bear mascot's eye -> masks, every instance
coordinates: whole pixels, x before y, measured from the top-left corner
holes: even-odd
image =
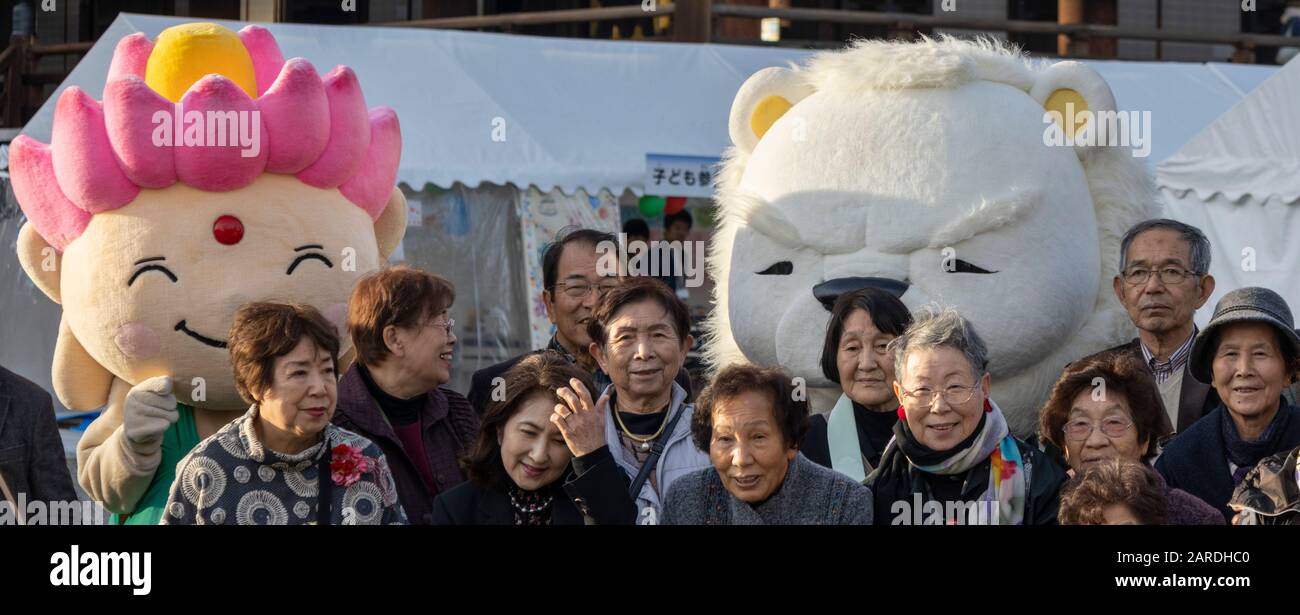
[[[945,270],[951,273],[967,273],[990,274],[997,273],[997,271],[990,271],[960,259],[955,259],[955,268]]]
[[[759,275],[790,275],[793,270],[793,264],[789,261],[780,261],[757,273]]]

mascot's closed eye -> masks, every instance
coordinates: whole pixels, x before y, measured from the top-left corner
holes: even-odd
[[[316,252],[308,252],[298,256],[287,269],[286,275],[291,275],[298,265],[304,261],[310,259],[314,259],[322,261],[327,267],[332,268],[332,263],[327,257],[320,253]],[[295,248],[295,251],[323,249],[323,246],[316,244],[311,244]]]
[[[790,275],[793,271],[793,264],[789,261],[780,261],[757,273],[759,275]]]
[[[150,271],[157,271],[166,275],[174,284],[178,280],[177,276],[165,266],[160,264],[149,264],[136,270],[128,280],[128,286],[131,286],[138,277],[144,273]],[[152,257],[139,260],[134,263],[137,266],[148,263],[166,260],[165,257]]]

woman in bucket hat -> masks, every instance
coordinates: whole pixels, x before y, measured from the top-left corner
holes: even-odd
[[[1210,323],[1197,336],[1190,359],[1193,376],[1212,385],[1222,400],[1217,408],[1172,440],[1155,465],[1170,487],[1183,489],[1215,506],[1231,521],[1234,512],[1228,505],[1235,488],[1261,460],[1300,445],[1300,409],[1284,400],[1282,390],[1291,384],[1300,354],[1300,337],[1296,333],[1291,310],[1280,296],[1267,288],[1249,287],[1228,292],[1218,303]]]

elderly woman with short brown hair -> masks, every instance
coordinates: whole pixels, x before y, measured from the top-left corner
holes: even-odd
[[[339,410],[333,422],[374,441],[389,458],[400,501],[412,524],[433,523],[433,498],[466,480],[458,459],[469,453],[479,430],[479,417],[464,396],[443,386],[451,380],[451,366],[457,339],[450,310],[455,298],[454,287],[445,278],[410,266],[395,266],[362,277],[355,287],[348,306],[347,326],[357,354],[357,360],[343,375],[339,383]]]
[[[1160,525],[1168,523],[1167,499],[1163,495],[1164,483],[1147,464],[1119,458],[1108,458],[1089,465],[1062,490],[1059,518],[1062,525]]]
[[[1040,437],[1060,449],[1076,477],[1092,466],[1106,460],[1120,460],[1150,464],[1157,454],[1158,442],[1171,431],[1157,385],[1147,369],[1130,352],[1110,351],[1096,354],[1068,366],[1054,386],[1049,399],[1040,412]],[[1153,480],[1158,482],[1168,511],[1161,517],[1170,525],[1223,525],[1224,519],[1214,507],[1184,490],[1170,488],[1157,473]]]
[[[177,466],[177,476],[164,509],[162,524],[237,525],[358,524],[406,523],[386,459],[378,447],[367,439],[329,423],[336,406],[339,341],[334,326],[312,306],[259,302],[242,306],[235,314],[228,341],[237,390],[251,405],[248,412],[198,444]]]
[[[797,394],[789,376],[779,369],[737,365],[722,369],[701,396],[690,427],[695,445],[709,456],[712,466],[682,477],[669,488],[663,520],[665,524],[694,525],[870,525],[873,508],[870,490],[843,474],[817,464],[798,452],[808,426],[808,403]]]

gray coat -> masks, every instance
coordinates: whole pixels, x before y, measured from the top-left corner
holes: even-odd
[[[871,525],[873,517],[873,499],[870,489],[841,474],[816,464],[799,453],[790,463],[785,479],[778,492],[756,507],[737,499],[726,490],[716,470],[711,468],[693,473],[673,484],[669,491],[662,523],[678,525]]]
[[[14,499],[24,498],[28,502],[65,502],[77,500],[54,413],[50,395],[39,386],[0,366],[0,479]]]

